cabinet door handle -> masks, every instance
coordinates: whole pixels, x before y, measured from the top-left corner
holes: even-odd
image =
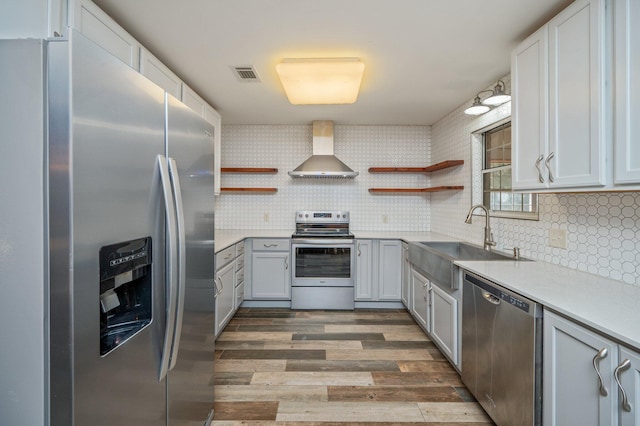
[[[552,184],[553,183],[555,179],[554,178],[552,171],[550,167],[550,161],[554,156],[554,152],[551,152],[548,156],[545,161],[545,165],[548,171],[549,176],[549,180]]]
[[[233,253],[228,253],[225,257],[224,259],[226,260],[232,257],[233,255]]]
[[[357,253],[358,251],[357,256],[359,257],[361,256],[360,243],[358,243],[357,248]]]
[[[603,379],[599,370],[599,361],[607,357],[608,353],[607,348],[602,348],[594,357],[592,361],[593,367],[598,377],[599,383],[599,391],[601,395],[605,397],[608,396],[608,391],[604,383]]]
[[[214,294],[214,298],[218,296],[219,294],[218,283],[217,285],[219,278],[220,277],[216,277],[214,280],[214,289],[215,287]]]
[[[542,174],[542,172],[540,168],[540,164],[544,158],[543,154],[540,154],[535,163],[535,166],[538,172],[538,176],[539,180],[540,183],[544,183],[544,178]]]
[[[285,266],[285,270],[288,270],[289,267],[288,262],[288,255],[287,255],[284,260]]]
[[[220,289],[217,291],[216,296],[221,294],[223,290],[223,282],[220,276],[219,277],[218,275],[217,280],[220,284]],[[217,289],[217,286],[216,287]]]
[[[621,392],[622,395],[621,408],[627,412],[631,412],[632,408],[630,404],[626,393],[621,383],[620,378],[620,374],[624,371],[628,370],[631,366],[631,363],[629,359],[625,359],[614,371],[614,377]]]

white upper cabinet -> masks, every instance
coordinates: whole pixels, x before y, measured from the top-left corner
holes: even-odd
[[[597,186],[605,184],[605,167],[607,138],[605,132],[605,22],[605,0],[583,0],[575,2],[559,14],[548,23],[549,57],[549,150],[546,154],[545,163],[547,167],[549,186],[565,187],[582,186]]]
[[[542,173],[543,163],[548,144],[548,63],[547,58],[548,34],[546,25],[521,43],[512,54],[512,78],[511,82],[514,101],[512,103],[512,163],[513,189],[522,189],[544,187],[546,180],[546,173]]]
[[[513,188],[517,190],[570,190],[579,187],[603,187],[606,183],[606,165],[608,141],[605,122],[606,112],[605,81],[605,0],[577,0],[519,45],[512,54],[513,116]]]
[[[75,0],[69,2],[69,20],[70,26],[76,29],[131,67],[136,70],[140,70],[140,51],[141,45],[129,34],[103,11],[92,2],[88,0]]]
[[[147,50],[143,46],[140,51],[140,73],[170,94],[180,100],[182,96],[182,83],[181,79],[159,60]]]
[[[221,116],[214,108],[207,104],[205,107],[204,116],[205,120],[212,124],[214,127],[214,195],[220,195],[221,181]]]
[[[614,180],[615,184],[640,184],[640,39],[640,3],[636,0],[616,0],[614,6],[614,30],[615,112],[614,157],[615,165]]]
[[[183,83],[182,88],[182,102],[186,105],[204,118],[205,116],[205,111],[207,104],[202,97],[201,97],[187,85]]]

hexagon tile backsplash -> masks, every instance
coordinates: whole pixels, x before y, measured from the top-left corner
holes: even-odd
[[[273,195],[226,194],[216,200],[216,226],[225,229],[294,229],[293,212],[297,209],[346,209],[352,212],[352,230],[411,231],[431,230],[478,244],[482,243],[484,220],[475,220],[470,226],[463,222],[471,202],[470,184],[463,191],[438,193],[430,195],[370,195],[368,187],[420,187],[451,182],[463,184],[471,179],[470,154],[470,132],[487,125],[492,118],[488,113],[479,119],[462,115],[463,106],[432,126],[335,126],[336,155],[360,174],[356,179],[319,181],[293,180],[286,173],[311,154],[311,126],[297,125],[232,125],[223,127],[223,167],[279,167],[277,175],[223,175],[223,186],[237,186],[278,187],[278,192]],[[540,216],[538,221],[491,218],[492,229],[499,248],[507,250],[515,246],[520,247],[523,256],[580,270],[640,286],[640,192],[615,193],[545,194],[539,197]],[[366,169],[373,166],[422,166],[447,159],[465,159],[465,165],[443,174],[421,175],[369,174]],[[567,230],[567,249],[549,247],[549,230],[556,228]],[[501,119],[510,112],[497,110],[494,119]]]

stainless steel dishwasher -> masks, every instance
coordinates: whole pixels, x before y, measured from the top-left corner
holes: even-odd
[[[542,306],[483,278],[465,271],[463,277],[462,346],[462,380],[497,425],[540,425],[542,410],[541,396],[542,330]]]

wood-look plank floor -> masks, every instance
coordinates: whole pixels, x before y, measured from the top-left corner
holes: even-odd
[[[286,309],[240,308],[216,342],[215,401],[214,424],[221,425],[344,425],[348,424],[449,425],[484,426],[494,425],[465,387],[458,374],[405,310],[293,311]]]

